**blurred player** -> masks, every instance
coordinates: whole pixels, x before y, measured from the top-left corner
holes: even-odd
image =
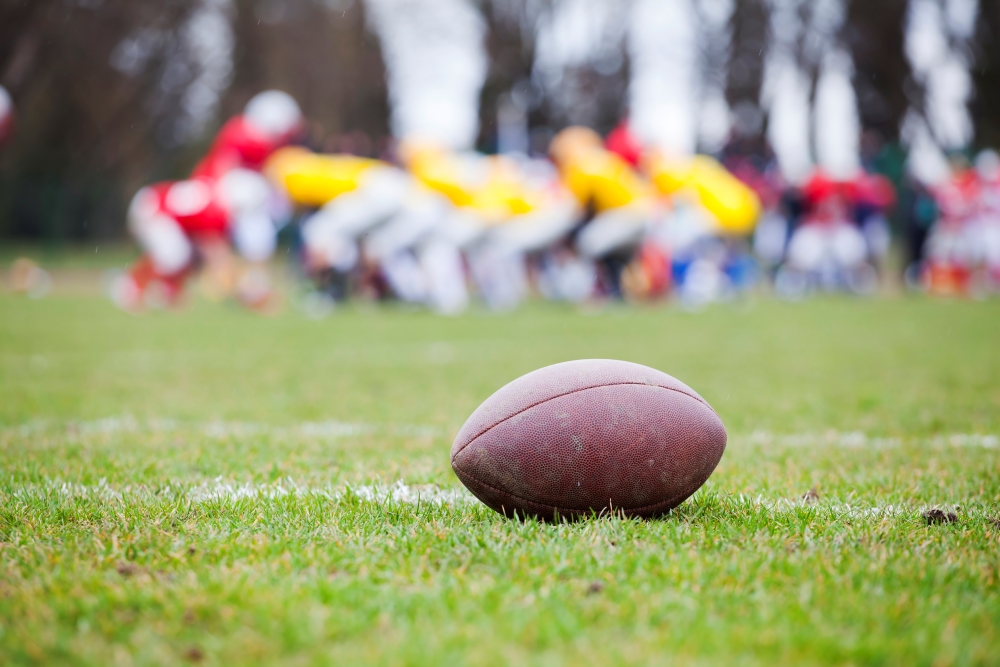
[[[607,139],[606,146],[631,164],[637,165],[649,181],[661,204],[663,214],[658,222],[650,228],[635,263],[630,266],[628,274],[643,290],[649,282],[648,292],[655,294],[664,289],[668,281],[656,280],[665,259],[669,257],[670,281],[678,288],[683,299],[692,303],[711,301],[730,293],[733,289],[748,287],[756,273],[747,238],[753,231],[760,215],[761,205],[758,195],[713,158],[706,156],[671,156],[654,149],[644,148],[632,135],[626,123],[622,123]]]
[[[980,252],[973,233],[976,220],[979,214],[981,184],[976,172],[963,154],[955,153],[950,158],[951,174],[948,180],[933,190],[939,213],[938,221],[933,225],[926,243],[922,281],[930,292],[941,295],[967,294],[970,290],[972,274]]]
[[[249,307],[266,308],[273,298],[270,282],[263,265],[272,255],[276,246],[275,201],[269,184],[258,171],[272,152],[293,139],[301,125],[301,112],[291,97],[279,91],[267,91],[252,98],[242,114],[225,123],[206,155],[186,181],[156,183],[137,192],[128,210],[128,228],[145,253],[130,271],[113,282],[110,295],[121,308],[131,311],[140,310],[151,298],[172,306],[179,302],[187,278],[199,268],[208,297],[221,298],[234,294]],[[243,273],[232,248],[250,265]]]
[[[762,266],[766,275],[773,278],[780,264],[784,260],[788,238],[794,212],[791,202],[785,195],[788,188],[778,166],[777,159],[769,143],[761,131],[762,119],[757,109],[752,106],[741,106],[736,113],[736,120],[730,137],[720,156],[721,162],[732,175],[755,193],[760,203],[760,214],[751,239],[753,254]]]
[[[560,173],[564,184],[576,199],[580,207],[592,215],[576,235],[574,249],[582,260],[601,267],[604,292],[615,297],[621,294],[623,272],[660,212],[653,188],[637,174],[626,160],[605,148],[599,135],[585,127],[571,127],[560,132],[551,142],[550,155]],[[578,267],[570,264],[569,269],[576,272]],[[559,282],[560,278],[555,277],[552,282]],[[559,265],[552,268],[558,273]]]
[[[891,181],[884,175],[862,171],[852,182],[855,221],[859,226],[865,239],[869,260],[874,267],[882,268],[888,254],[891,241],[891,235],[887,216],[896,202],[896,193]]]
[[[674,160],[652,150],[644,157],[644,168],[659,195],[671,199],[673,210],[666,227],[671,244],[673,276],[682,297],[688,303],[699,304],[720,299],[752,285],[756,275],[756,265],[750,254],[749,236],[753,233],[761,213],[761,202],[754,190],[744,184],[713,158],[701,155]]]
[[[979,183],[979,197],[976,227],[977,244],[987,286],[993,292],[1000,291],[1000,157],[995,150],[987,150],[980,152],[976,159],[975,169]]]
[[[449,151],[436,146],[415,144],[405,148],[404,157],[410,170],[422,184],[446,197],[455,211],[436,228],[430,238],[442,247],[451,247],[462,253],[476,288],[488,306],[495,309],[512,308],[526,297],[528,290],[527,258],[548,248],[568,235],[579,219],[579,206],[561,185],[558,176],[547,162]]]
[[[528,292],[524,257],[569,232],[576,220],[576,208],[567,195],[562,201],[547,188],[557,183],[552,174],[540,175],[506,158],[453,152],[432,144],[410,141],[399,148],[408,172],[379,161],[344,155],[317,155],[301,149],[285,149],[275,154],[266,170],[299,206],[318,209],[302,225],[303,252],[308,275],[320,285],[340,285],[334,296],[344,298],[350,277],[360,265],[375,268],[390,291],[403,301],[422,304],[442,313],[457,313],[469,303],[468,274],[489,307],[510,308],[520,302]]]
[[[806,211],[790,238],[786,261],[776,276],[776,291],[788,298],[799,298],[816,288],[831,290],[842,289],[861,294],[871,293],[876,289],[878,279],[872,261],[885,247],[870,247],[865,235],[857,221],[859,181],[836,181],[817,170],[803,188]]]
[[[366,266],[377,269],[392,293],[403,301],[425,304],[444,312],[458,312],[468,302],[459,258],[449,257],[427,242],[432,230],[451,214],[450,207],[444,198],[422,187],[406,172],[385,162],[348,155],[323,155],[296,148],[288,148],[276,153],[268,165],[267,172],[287,193],[292,202],[301,207],[316,210],[303,221],[301,230],[303,258],[307,274],[315,284],[336,300],[346,298],[351,277]]]

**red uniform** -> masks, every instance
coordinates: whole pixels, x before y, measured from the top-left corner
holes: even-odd
[[[259,131],[242,116],[237,116],[228,121],[222,128],[205,156],[195,167],[192,173],[192,178],[204,178],[217,179],[233,169],[240,168],[260,171],[268,157],[276,150],[289,142],[290,134],[268,136]]]
[[[975,172],[969,168],[956,174],[933,192],[938,205],[942,220],[947,224],[963,224],[976,214],[979,200],[980,184]]]
[[[162,182],[149,186],[149,190],[156,196],[156,202],[160,212],[173,218],[189,237],[224,236],[228,233],[230,214],[217,195],[213,181],[203,177],[180,182]]]
[[[980,183],[974,170],[966,169],[956,173],[946,182],[933,191],[940,215],[927,242],[927,260],[924,267],[923,281],[931,292],[943,295],[966,294],[971,286],[972,271],[978,251],[972,231],[979,211]]]
[[[269,156],[292,139],[301,125],[300,111],[292,98],[279,91],[268,91],[253,97],[243,114],[227,121],[214,140],[207,154],[195,167],[190,178],[182,181],[157,183],[141,190],[133,201],[129,213],[129,227],[146,254],[112,291],[116,301],[128,310],[140,307],[148,285],[158,281],[166,287],[169,301],[179,298],[185,278],[199,258],[208,265],[228,261],[230,237],[235,216],[243,216],[255,236],[237,235],[239,239],[256,238],[255,254],[273,253],[273,234],[267,214],[259,215],[267,197],[260,197],[261,186],[237,170],[260,171]]]

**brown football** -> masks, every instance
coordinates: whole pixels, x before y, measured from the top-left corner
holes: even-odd
[[[452,469],[471,492],[491,508],[508,516],[534,516],[544,520],[573,519],[610,512],[636,517],[654,517],[666,513],[689,497],[708,479],[723,455],[728,435],[719,416],[695,391],[671,376],[643,365],[613,360],[578,360],[545,367],[523,376],[501,388],[476,409],[459,432],[451,450]]]

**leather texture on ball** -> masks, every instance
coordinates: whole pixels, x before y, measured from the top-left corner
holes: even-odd
[[[580,360],[553,365],[529,373],[501,388],[475,410],[458,434],[451,450],[452,467],[462,483],[489,507],[508,516],[535,516],[544,520],[581,518],[611,511],[634,517],[653,517],[664,514],[693,494],[708,479],[723,455],[727,438],[723,423],[707,402],[688,386],[665,373],[637,364],[613,360]]]

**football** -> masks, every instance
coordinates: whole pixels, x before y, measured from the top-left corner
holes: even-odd
[[[508,517],[534,516],[543,520],[569,520],[610,513],[647,518],[662,515],[680,504],[702,486],[720,461],[728,438],[720,417],[698,393],[668,374],[638,364],[613,360],[578,360],[545,367],[518,378],[493,394],[471,415],[458,434],[451,450],[452,467],[463,484],[486,505]]]

